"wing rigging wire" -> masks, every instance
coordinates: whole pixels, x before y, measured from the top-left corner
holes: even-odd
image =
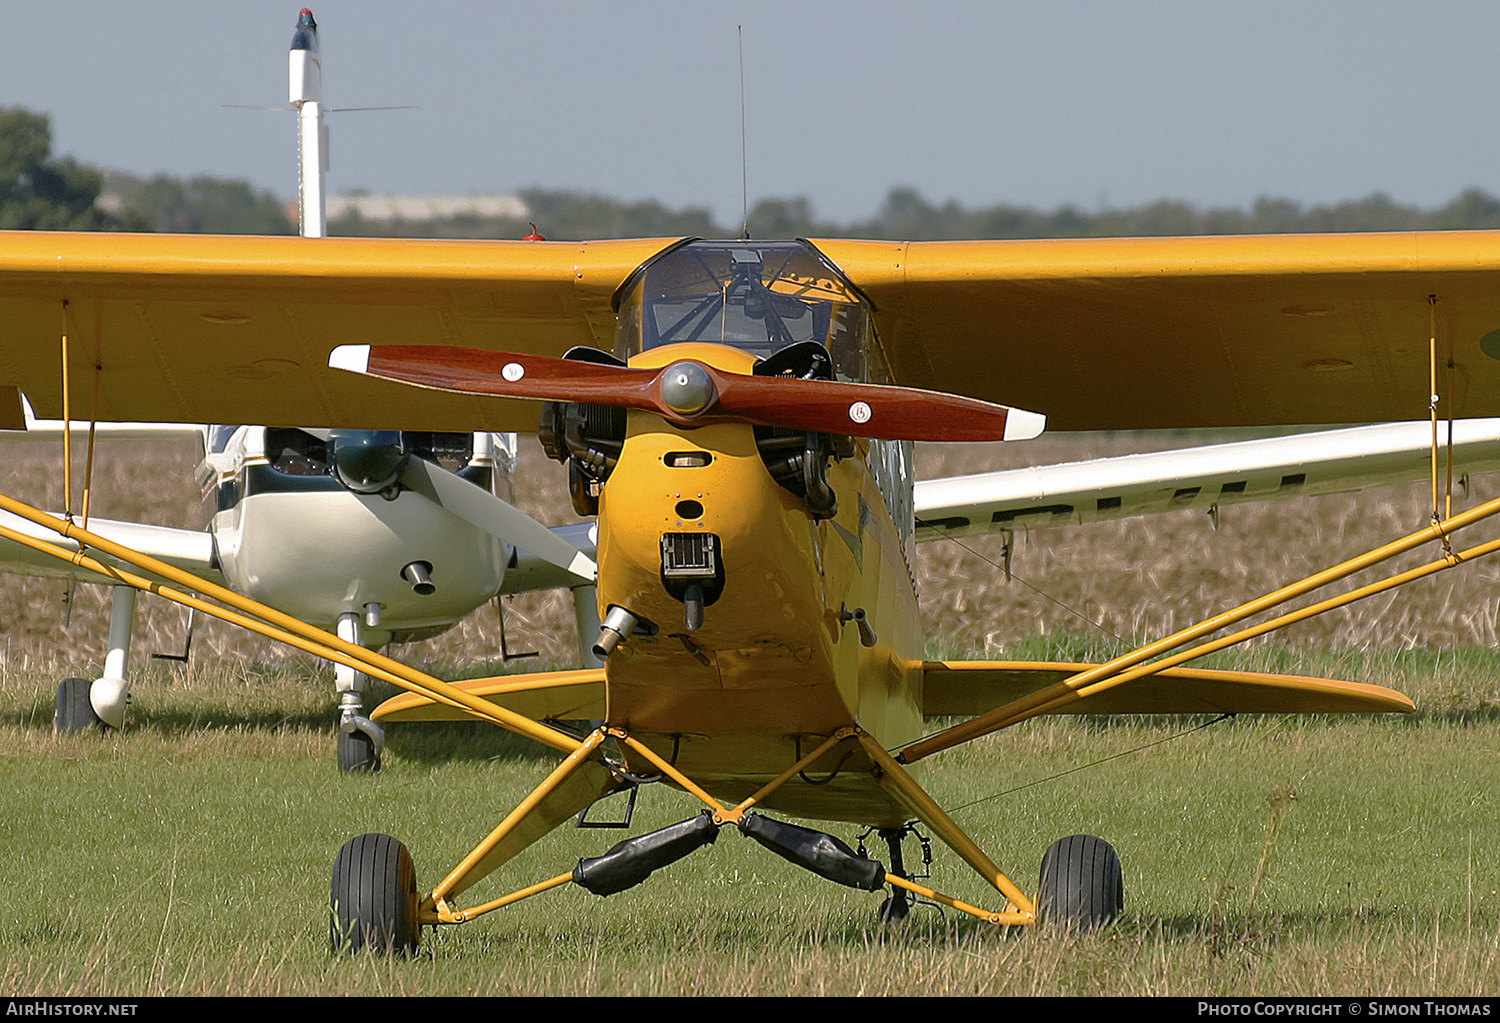
[[[1108,762],[1138,753],[1197,732],[1236,716],[1233,712],[1225,712],[1207,721],[1177,733],[1110,755],[1080,766],[957,806],[947,811],[952,816],[967,809],[1098,766]]]

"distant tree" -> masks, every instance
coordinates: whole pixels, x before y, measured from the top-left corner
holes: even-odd
[[[1069,204],[1049,211],[1002,204],[970,210],[954,200],[934,204],[913,187],[891,188],[878,212],[870,219],[841,224],[819,221],[807,196],[761,198],[748,211],[750,237],[760,240],[801,237],[853,237],[913,240],[1063,238],[1500,228],[1500,200],[1473,188],[1435,212],[1404,205],[1379,192],[1359,200],[1308,208],[1290,199],[1266,196],[1256,199],[1247,210],[1225,207],[1200,209],[1183,202],[1164,199],[1133,208],[1090,212]],[[675,209],[650,201],[628,203],[594,194],[528,188],[519,194],[529,210],[526,219],[464,216],[432,221],[363,221],[352,215],[330,225],[333,234],[416,237],[520,238],[530,232],[529,220],[552,241],[654,236],[735,237],[740,227],[715,224],[709,210],[695,207]]]
[[[823,224],[816,221],[808,198],[801,196],[789,199],[768,198],[757,201],[748,213],[748,226],[751,237],[757,239],[778,239],[825,236],[834,233],[841,233],[844,229],[837,225]]]
[[[1476,188],[1470,188],[1433,214],[1434,226],[1443,229],[1489,229],[1500,228],[1500,200]]]
[[[99,210],[95,205],[102,186],[102,173],[69,157],[53,157],[49,116],[17,107],[0,109],[0,229],[83,230],[118,230],[129,225],[122,219]]]
[[[122,197],[125,210],[135,212],[152,230],[185,233],[250,234],[282,235],[295,233],[295,227],[288,219],[281,202],[269,192],[256,190],[245,180],[197,176],[186,181],[164,174],[158,174],[125,190]]]
[[[700,207],[672,209],[656,201],[623,202],[599,195],[538,189],[524,189],[518,193],[530,212],[530,220],[535,222],[543,235],[555,240],[581,240],[593,238],[676,236],[721,237],[738,233],[738,228],[730,232],[714,223],[710,211]]]

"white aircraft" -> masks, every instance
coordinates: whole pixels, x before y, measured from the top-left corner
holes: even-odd
[[[87,527],[370,648],[437,635],[498,595],[562,586],[575,588],[584,665],[598,664],[587,645],[594,635],[592,539],[588,525],[550,531],[510,506],[517,440],[514,433],[276,428],[261,426],[102,423],[98,435],[126,440],[187,435],[202,439],[204,456],[196,471],[210,514],[207,531],[91,519]],[[299,120],[301,227],[305,238],[326,236],[324,175],[328,167],[316,22],[304,8],[291,45],[289,95]],[[129,690],[128,669],[136,596],[129,586],[114,586],[105,668],[97,679],[66,678],[57,690],[54,724],[60,732],[123,724]],[[367,677],[347,665],[335,664],[340,720],[338,751],[342,771],[377,770],[385,735],[362,711]],[[109,580],[9,543],[0,544],[0,570],[108,585]],[[25,432],[7,437],[28,440],[84,439],[89,424],[38,420],[24,407]],[[0,512],[3,523],[37,537],[48,533],[34,524]]]

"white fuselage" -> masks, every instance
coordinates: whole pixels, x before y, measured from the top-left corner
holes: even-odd
[[[363,642],[375,646],[402,634],[429,634],[457,623],[500,590],[511,549],[499,539],[459,518],[419,492],[404,490],[393,497],[353,493],[327,473],[279,471],[267,456],[265,427],[240,427],[214,452],[212,443],[201,474],[220,566],[228,584],[239,592],[316,625],[330,626],[345,612],[367,616],[371,604],[379,607],[379,625],[365,628]],[[492,493],[496,482],[509,485],[509,459],[490,457],[492,437],[479,434],[470,468],[489,472]],[[414,561],[427,564],[434,590],[419,594],[401,572]]]

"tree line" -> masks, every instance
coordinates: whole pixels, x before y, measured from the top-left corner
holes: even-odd
[[[1089,211],[1069,204],[1048,212],[1004,203],[970,209],[953,200],[934,204],[912,187],[896,187],[872,218],[844,224],[819,219],[807,197],[762,199],[749,210],[747,226],[753,238],[842,237],[929,240],[1111,237],[1500,228],[1500,199],[1473,187],[1434,211],[1401,204],[1380,192],[1359,200],[1307,207],[1287,198],[1260,197],[1246,210],[1231,208],[1200,209],[1183,202],[1163,200],[1127,209]],[[97,169],[67,156],[54,156],[49,117],[20,108],[0,108],[0,229],[172,231],[193,233],[292,234],[297,230],[282,201],[245,181],[204,176],[181,179],[162,173],[145,179]],[[742,226],[718,224],[706,207],[673,208],[656,201],[625,202],[604,196],[530,187],[517,193],[529,210],[525,218],[461,216],[439,220],[369,221],[350,215],[329,224],[333,235],[472,238],[522,238],[535,226],[553,241],[658,236],[735,237]]]

